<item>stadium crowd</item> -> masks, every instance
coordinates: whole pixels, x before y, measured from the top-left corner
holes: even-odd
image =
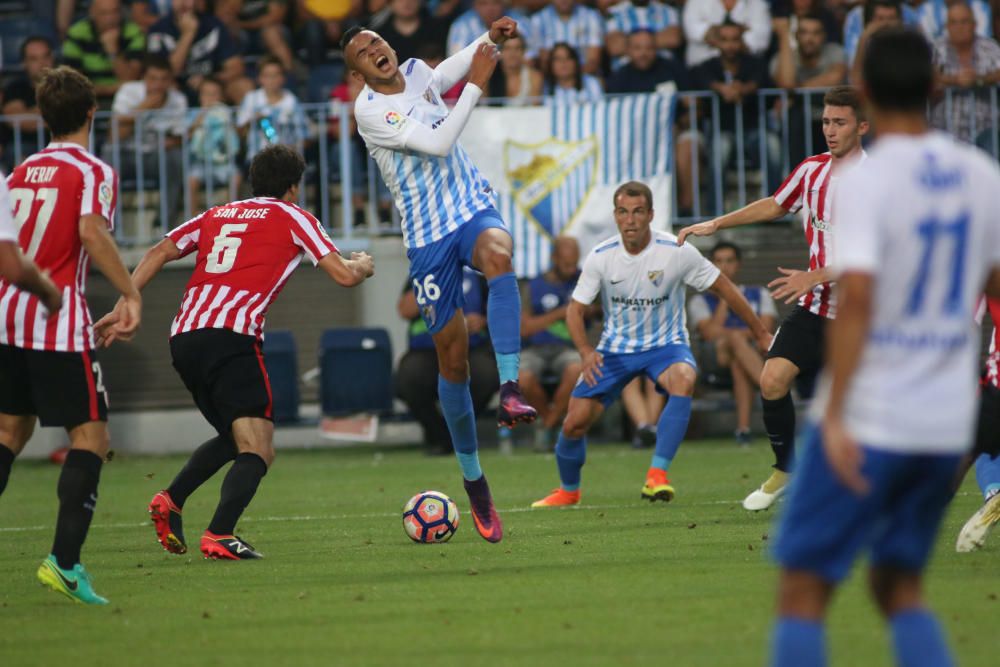
[[[121,119],[101,136],[134,149],[121,168],[126,179],[140,159],[154,164],[162,141],[169,172],[179,163],[180,134],[187,134],[192,161],[211,168],[192,167],[186,176],[196,196],[205,179],[228,184],[263,144],[314,141],[318,131],[305,120],[302,103],[351,103],[361,89],[346,73],[339,40],[345,29],[360,24],[377,29],[396,50],[401,62],[414,56],[434,65],[483,33],[491,22],[505,14],[517,19],[522,37],[507,44],[483,102],[509,104],[595,100],[606,94],[651,92],[671,81],[681,90],[715,91],[721,105],[717,137],[724,165],[731,163],[740,144],[751,167],[766,155],[766,184],[772,189],[780,182],[782,109],[777,99],[769,98],[766,118],[757,112],[756,91],[767,88],[823,89],[846,81],[860,42],[874,26],[901,22],[918,25],[934,43],[941,82],[955,93],[934,108],[933,122],[984,148],[990,147],[990,87],[1000,80],[1000,47],[993,37],[996,18],[988,1],[898,0],[777,0],[595,1],[559,0],[187,0],[3,0],[0,7],[10,34],[0,34],[4,43],[2,113],[9,116],[35,113],[34,86],[42,70],[60,61],[80,70],[96,84],[100,107]],[[676,118],[678,207],[682,214],[692,207],[695,161],[705,140],[685,107]],[[14,124],[20,126],[17,155],[30,154],[45,140],[35,118],[8,119],[0,128],[0,167],[9,171],[16,161]],[[788,113],[789,157],[793,163],[805,156],[805,113]],[[150,118],[141,137],[132,136],[133,119],[140,111]],[[741,103],[743,141],[736,141],[736,114]],[[815,106],[813,146],[823,145]],[[166,194],[174,203],[181,181],[175,178]],[[340,137],[335,116],[331,114],[329,139]],[[790,106],[803,106],[802,94],[789,97]],[[224,158],[234,148],[241,151],[237,162]],[[339,179],[338,165],[331,165],[331,179]],[[361,213],[361,193],[356,191],[355,208]],[[353,183],[363,183],[358,165]],[[448,96],[459,96],[461,82]],[[704,121],[704,108],[693,110]]]

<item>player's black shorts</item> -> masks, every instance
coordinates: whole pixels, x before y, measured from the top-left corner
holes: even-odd
[[[201,329],[173,336],[170,341],[173,364],[203,415],[221,436],[230,434],[234,420],[243,417],[257,417],[272,420],[271,389],[260,345],[255,337],[236,333],[227,329]]]
[[[102,371],[94,351],[78,352],[67,352],[32,350],[0,344],[0,413],[12,415],[37,415],[42,426],[59,426],[71,429],[84,423],[107,420],[107,397],[103,382]]]
[[[974,458],[984,453],[994,457],[1000,455],[1000,389],[988,384],[984,384],[981,391],[979,414],[977,422],[975,444],[973,452]]]
[[[785,358],[798,367],[802,376],[813,376],[820,370],[823,364],[825,337],[828,318],[813,313],[797,305],[792,312],[783,320],[776,333],[766,358]]]

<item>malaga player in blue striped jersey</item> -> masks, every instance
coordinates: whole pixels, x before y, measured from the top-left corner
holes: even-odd
[[[630,381],[641,374],[650,377],[670,397],[658,421],[654,454],[641,495],[651,501],[673,499],[674,491],[667,478],[668,469],[687,430],[696,375],[696,363],[690,349],[685,316],[685,287],[716,293],[749,326],[762,350],[770,346],[771,336],[740,291],[722,272],[688,243],[678,247],[675,235],[650,229],[653,216],[652,193],[644,183],[630,182],[621,185],[614,194],[614,218],[620,233],[598,244],[586,259],[566,315],[567,326],[584,363],[580,381],[574,389],[555,451],[562,486],[532,505],[536,507],[572,505],[579,502],[581,470],[585,459],[585,436],[590,427]],[[596,349],[589,344],[584,326],[583,311],[601,292],[605,327]]]
[[[489,281],[487,322],[498,365],[501,386],[498,420],[504,427],[535,420],[537,413],[524,399],[517,383],[520,346],[520,297],[512,263],[512,239],[494,206],[492,189],[457,140],[495,69],[498,57],[496,44],[517,35],[517,22],[505,16],[492,24],[489,32],[433,69],[415,58],[399,64],[395,52],[377,33],[356,27],[346,32],[341,44],[353,76],[366,82],[354,106],[359,131],[377,164],[402,217],[404,242],[411,265],[410,275],[421,314],[434,340],[439,362],[439,400],[460,463],[477,530],[487,541],[498,542],[502,537],[502,527],[478,459],[474,411],[469,389],[467,332],[463,314],[462,265],[479,269]],[[449,111],[440,95],[465,77],[468,81],[455,107]]]

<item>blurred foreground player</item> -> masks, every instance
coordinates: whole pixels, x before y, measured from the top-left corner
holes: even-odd
[[[477,532],[490,543],[500,542],[504,531],[480,463],[468,367],[468,334],[463,314],[462,277],[464,265],[482,272],[488,280],[487,325],[496,357],[500,384],[499,425],[507,427],[534,421],[538,412],[525,401],[518,384],[521,310],[518,287],[512,264],[513,240],[494,205],[493,191],[457,140],[488,83],[498,59],[496,44],[517,35],[517,23],[505,16],[491,24],[490,31],[434,68],[415,58],[399,63],[395,51],[375,32],[355,27],[345,32],[341,45],[352,77],[365,83],[354,108],[358,129],[395,200],[402,219],[403,238],[410,264],[410,277],[423,318],[432,337],[438,356],[438,396],[462,472]],[[464,78],[467,82],[455,106],[448,108],[440,96]]]
[[[973,318],[981,292],[1000,296],[1000,228],[995,217],[1000,199],[1000,169],[986,154],[927,128],[926,108],[934,80],[930,46],[917,31],[887,27],[873,34],[863,55],[863,84],[879,139],[868,160],[845,175],[835,201],[839,311],[829,331],[828,363],[812,411],[819,423],[809,429],[778,533],[775,555],[781,566],[771,664],[779,667],[827,665],[823,620],[834,592],[862,551],[868,556],[870,592],[891,629],[897,664],[909,667],[947,667],[953,663],[942,629],[923,601],[922,576],[951,493],[953,477],[973,438],[979,335]]]
[[[220,503],[199,545],[205,558],[238,560],[262,557],[251,545],[233,534],[238,520],[274,459],[271,392],[261,348],[266,313],[305,254],[339,284],[351,288],[373,274],[373,261],[366,253],[353,253],[349,261],[342,258],[317,219],[295,204],[305,164],[299,153],[281,144],[267,147],[255,156],[248,171],[253,198],[212,208],[173,230],[144,256],[132,275],[138,290],[144,288],[166,263],[197,251],[196,265],[171,328],[170,346],[173,364],[203,414],[219,435],[200,446],[167,489],[155,495],[148,508],[163,548],[177,554],[186,553],[180,513],[188,496],[230,461],[234,461],[222,484]],[[96,325],[102,344],[109,345],[117,336],[120,305]]]
[[[633,181],[620,186],[613,195],[614,219],[620,233],[597,244],[586,259],[566,313],[566,324],[582,360],[582,372],[569,401],[568,410],[555,450],[561,486],[531,506],[544,507],[571,505],[579,503],[581,470],[586,458],[586,433],[629,382],[644,374],[670,397],[657,422],[655,451],[640,496],[651,501],[670,501],[676,493],[666,474],[688,428],[697,366],[690,348],[686,324],[685,293],[688,286],[699,291],[711,290],[749,326],[760,346],[766,348],[772,339],[738,288],[690,244],[678,246],[675,235],[650,229],[654,214],[651,190],[645,184]],[[604,329],[596,350],[588,341],[584,324],[584,311],[601,292],[604,308]]]
[[[26,159],[8,178],[20,249],[51,277],[51,281],[22,266],[21,280],[0,279],[0,360],[0,493],[6,484],[13,460],[30,438],[37,420],[44,426],[63,426],[71,440],[57,487],[60,504],[52,552],[36,572],[41,583],[83,604],[107,604],[107,600],[95,593],[80,556],[96,504],[100,471],[109,446],[106,396],[100,365],[96,358],[89,310],[84,296],[89,264],[92,260],[123,298],[119,328],[124,339],[132,335],[140,323],[141,299],[120,258],[111,233],[117,199],[117,180],[113,169],[89,152],[89,138],[96,102],[93,84],[76,70],[62,67],[43,73],[37,89],[38,108],[54,140],[42,151]],[[0,215],[10,211],[4,203]]]

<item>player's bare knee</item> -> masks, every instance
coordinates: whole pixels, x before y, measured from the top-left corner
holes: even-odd
[[[697,378],[697,374],[695,369],[685,364],[678,364],[668,369],[665,388],[670,395],[677,396],[692,396],[694,391]]]
[[[511,250],[498,243],[495,242],[490,244],[487,251],[484,254],[484,258],[482,270],[487,278],[491,278],[513,272],[512,259],[512,254]]]
[[[869,570],[868,581],[870,594],[884,617],[888,618],[903,610],[917,608],[923,605],[921,578],[919,574],[912,572],[906,572],[892,568],[874,567]]]
[[[35,426],[35,419],[15,418],[0,420],[0,442],[9,449],[16,455],[20,453],[33,434]]]
[[[763,398],[767,400],[778,400],[785,396],[790,391],[790,383],[781,375],[772,371],[765,365],[760,377],[760,388]]]
[[[811,620],[820,620],[824,617],[832,592],[832,586],[811,573],[785,570],[780,575],[778,590],[778,607],[780,615]]]

